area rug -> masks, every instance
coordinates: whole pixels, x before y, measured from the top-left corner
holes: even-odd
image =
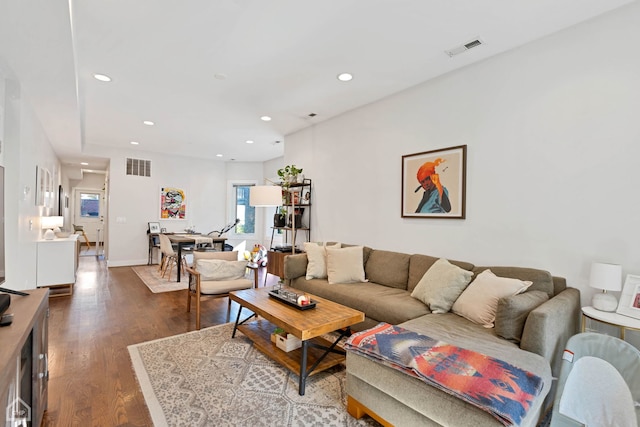
[[[157,265],[150,265],[146,266],[138,266],[132,267],[133,270],[149,289],[154,293],[168,292],[187,289],[188,283],[188,276],[182,275],[181,282],[177,282],[176,277],[176,273],[177,269],[173,267],[170,279],[168,280],[166,276],[162,279]]]
[[[134,345],[128,347],[136,375],[155,426],[356,426],[379,425],[369,418],[355,420],[346,411],[345,373],[343,365],[308,377],[305,396],[298,395],[298,376],[273,361],[254,348],[251,342],[239,332],[231,339],[233,324],[229,323],[171,337]]]

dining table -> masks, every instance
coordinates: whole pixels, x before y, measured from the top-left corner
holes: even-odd
[[[172,243],[176,245],[178,250],[177,253],[178,257],[177,268],[177,282],[181,281],[182,248],[187,245],[192,245],[209,244],[213,246],[217,244],[221,244],[221,250],[224,250],[224,245],[227,237],[214,237],[206,235],[190,233],[181,234],[176,233],[172,234],[167,234],[167,236]]]

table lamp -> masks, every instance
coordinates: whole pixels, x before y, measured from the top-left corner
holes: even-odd
[[[606,291],[620,291],[622,283],[622,275],[621,266],[616,264],[600,263],[592,263],[591,268],[589,286],[603,291],[594,295],[592,301],[592,306],[596,309],[601,311],[612,312],[617,309],[618,302],[615,296]]]
[[[41,217],[41,229],[46,230],[43,237],[46,240],[52,240],[56,237],[53,229],[63,227],[64,218],[61,216],[49,216],[47,217]]]

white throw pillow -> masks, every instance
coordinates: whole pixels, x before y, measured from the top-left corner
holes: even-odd
[[[215,281],[238,279],[244,277],[247,265],[247,261],[231,261],[215,259],[197,259],[195,268],[201,275],[201,280],[206,281],[214,280]]]
[[[421,301],[429,307],[432,313],[445,313],[449,311],[454,303],[470,282],[474,272],[463,269],[448,262],[448,260],[441,258],[434,263],[425,273],[414,289],[410,296]]]
[[[492,328],[494,325],[495,317],[499,299],[505,297],[515,295],[525,291],[533,283],[530,281],[523,281],[518,279],[498,277],[488,269],[480,273],[462,293],[455,302],[452,307],[453,312],[475,323],[480,324],[487,328]]]
[[[320,243],[304,242],[304,249],[307,255],[308,260],[306,274],[306,280],[317,279],[325,279],[328,277],[327,270],[327,258],[326,247],[338,248],[342,247],[340,243],[336,243],[332,245],[328,245]]]
[[[559,404],[558,412],[587,426],[602,426],[633,427],[637,426],[633,397],[624,379],[616,368],[604,360],[589,356],[584,356],[577,360],[567,378]]]
[[[327,257],[327,267],[328,281],[330,284],[341,283],[347,283],[366,282],[364,269],[363,246],[354,246],[343,248],[334,248],[326,247]]]

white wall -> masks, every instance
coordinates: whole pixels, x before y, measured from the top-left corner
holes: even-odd
[[[61,181],[59,162],[44,132],[40,123],[27,99],[22,93],[20,82],[4,59],[0,56],[0,81],[4,82],[5,90],[0,102],[4,108],[4,133],[3,144],[5,175],[5,238],[6,286],[13,289],[27,289],[36,287],[36,240],[42,236],[39,217],[57,212],[57,202],[53,202],[51,206],[47,208],[35,205],[36,165],[51,172],[55,194]]]
[[[148,242],[146,233],[148,222],[158,222],[170,232],[182,232],[185,228],[193,226],[200,232],[208,232],[226,221],[226,167],[225,162],[148,152],[139,150],[108,148],[87,144],[85,153],[96,156],[110,158],[108,202],[109,206],[108,229],[108,250],[107,257],[109,266],[139,265],[147,263],[147,254]],[[187,218],[183,220],[159,220],[159,204],[160,189],[164,186],[177,187],[186,190],[187,204]],[[126,157],[148,160],[152,160],[151,177],[127,176],[125,168]]]
[[[391,97],[286,137],[285,161],[300,166],[314,183],[313,239],[362,243],[376,248],[421,253],[470,261],[478,265],[515,265],[547,269],[583,291],[583,301],[590,301],[593,290],[586,286],[591,261],[621,262],[625,273],[640,273],[640,246],[637,241],[640,212],[636,177],[640,152],[640,58],[631,47],[640,44],[640,7],[637,3],[604,16],[431,81]],[[400,218],[401,155],[467,144],[467,220]]]

